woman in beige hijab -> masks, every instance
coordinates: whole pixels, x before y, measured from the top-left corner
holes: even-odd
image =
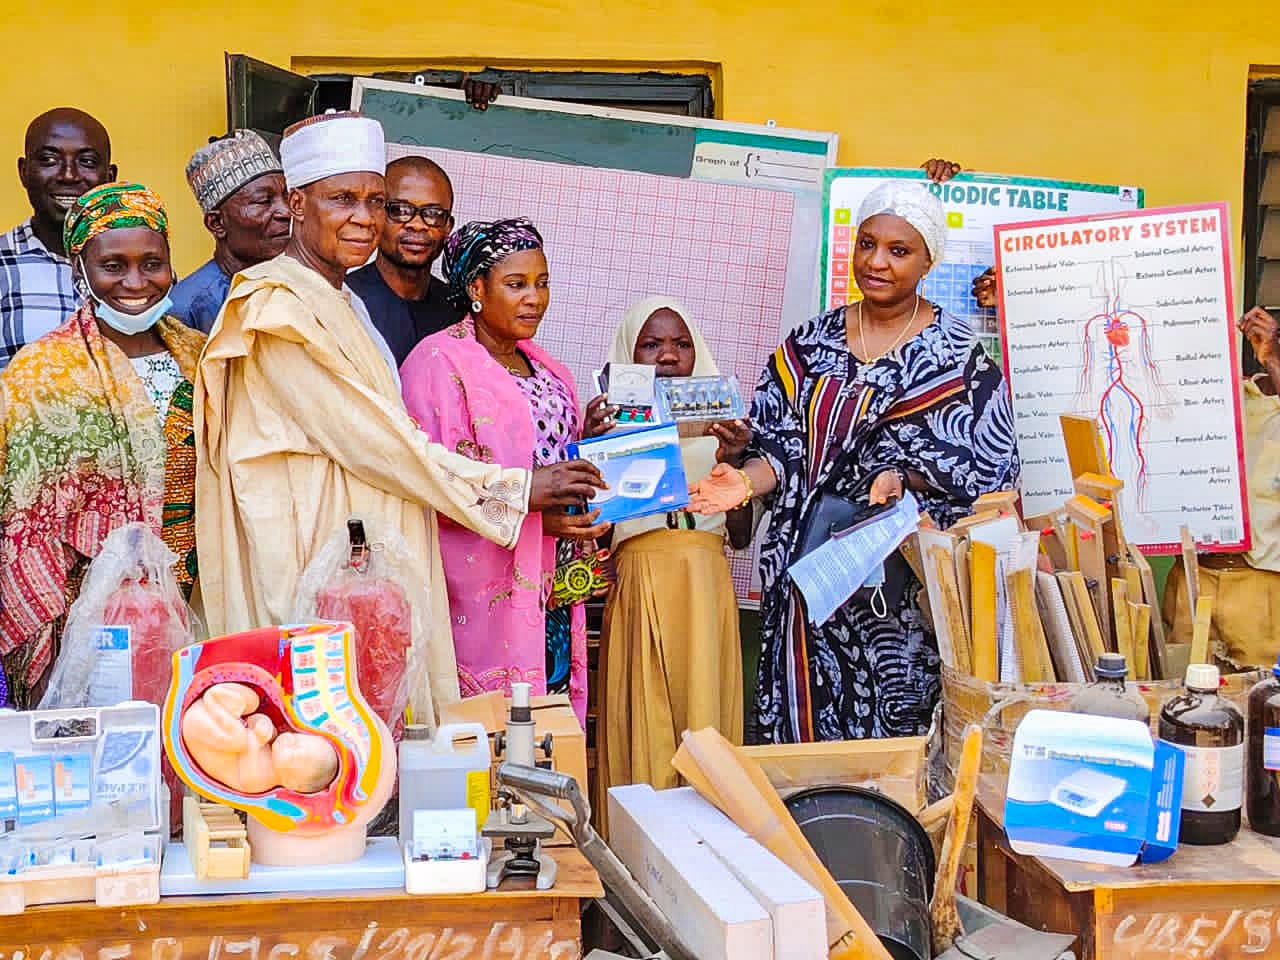
[[[683,730],[714,726],[733,742],[742,742],[743,688],[738,609],[725,550],[726,538],[736,549],[746,545],[751,535],[751,507],[700,517],[682,510],[616,523],[612,539],[618,577],[605,611],[602,641],[600,716],[604,718],[597,778],[600,801],[609,786],[643,782],[660,789],[678,785],[671,762]],[[616,333],[609,362],[654,365],[658,376],[711,376],[719,373],[710,350],[685,308],[668,297],[650,297],[630,307]],[[690,483],[704,478],[720,457],[731,457],[743,450],[750,435],[744,422],[714,424],[711,435],[681,440],[684,468]],[[612,425],[606,399],[598,398],[588,408],[588,433],[598,432]]]

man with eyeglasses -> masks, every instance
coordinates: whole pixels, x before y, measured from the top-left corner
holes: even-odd
[[[398,364],[402,364],[414,347],[425,337],[458,322],[461,313],[447,303],[445,284],[430,272],[454,223],[452,215],[453,193],[451,182],[443,169],[426,157],[410,156],[388,163],[386,170],[386,218],[379,239],[377,259],[347,275],[347,284],[363,301],[374,324],[388,344]]]

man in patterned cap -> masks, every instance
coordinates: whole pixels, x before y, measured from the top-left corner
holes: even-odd
[[[280,149],[294,229],[284,254],[238,273],[202,356],[195,390],[197,535],[203,599],[210,635],[291,622],[299,578],[326,542],[345,531],[349,517],[358,516],[379,536],[403,536],[416,563],[412,579],[429,585],[429,608],[415,618],[415,652],[427,661],[426,682],[410,693],[415,716],[430,718],[434,703],[452,702],[459,696],[446,586],[438,544],[436,511],[508,549],[516,542],[528,511],[583,502],[604,485],[596,469],[580,461],[533,470],[479,462],[432,442],[405,410],[394,358],[361,302],[345,284],[346,272],[372,256],[385,215],[385,145],[381,125],[357,113],[318,116],[287,129]]]
[[[215,140],[196,152],[186,167],[187,179],[204,215],[204,225],[216,240],[212,259],[176,285],[173,294],[174,314],[191,326],[208,334],[226,298],[234,275],[244,269],[273,258],[283,251],[290,233],[290,216],[286,201],[286,187],[281,165],[268,144],[256,132],[238,129],[229,136]]]

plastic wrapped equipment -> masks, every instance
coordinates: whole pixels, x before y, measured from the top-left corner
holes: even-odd
[[[68,612],[59,654],[39,709],[111,706],[131,698],[163,706],[171,678],[173,652],[192,642],[194,618],[171,569],[177,557],[145,523],[131,523],[109,533],[97,557],[90,563],[79,595]],[[132,683],[125,681],[123,671],[108,670],[113,655],[121,659],[128,650]]]
[[[300,579],[294,618],[300,621],[319,619],[351,623],[355,631],[357,681],[368,704],[389,727],[397,741],[401,739],[410,691],[425,690],[427,585],[415,573],[407,543],[396,530],[375,528],[356,518],[348,521],[347,530],[331,538],[308,566]]]

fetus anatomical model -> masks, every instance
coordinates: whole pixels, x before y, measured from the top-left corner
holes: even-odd
[[[332,745],[322,736],[285,731],[278,733],[274,724],[265,714],[256,712],[260,703],[259,695],[248,686],[236,683],[222,683],[211,687],[187,709],[182,721],[183,739],[191,755],[209,776],[244,794],[263,793],[275,787],[283,787],[305,794],[318,792],[330,784],[338,772],[338,756]]]

